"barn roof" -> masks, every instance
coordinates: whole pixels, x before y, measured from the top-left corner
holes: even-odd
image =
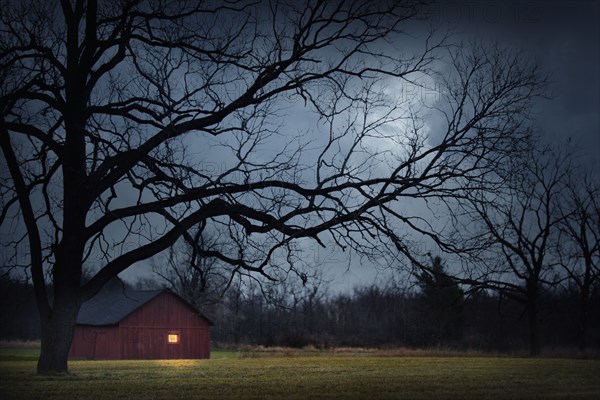
[[[103,291],[99,293],[94,297],[83,304],[77,317],[77,324],[101,326],[102,325],[114,325],[130,314],[134,311],[166,290],[153,290],[149,291],[135,290],[120,290],[118,291]]]
[[[115,325],[127,316],[162,293],[167,292],[175,296],[199,315],[206,320],[209,324],[215,325],[210,319],[200,313],[190,304],[179,296],[168,289],[156,290],[116,290],[112,290],[102,291],[94,297],[83,304],[78,314],[76,323],[80,325],[90,325],[94,326]]]

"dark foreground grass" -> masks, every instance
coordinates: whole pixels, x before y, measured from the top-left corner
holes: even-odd
[[[486,358],[446,358],[424,357],[415,358],[383,357],[299,357],[295,358],[260,358],[166,361],[79,361],[70,363],[70,375],[43,377],[35,376],[35,361],[0,361],[0,399],[274,399],[600,399],[600,360]]]

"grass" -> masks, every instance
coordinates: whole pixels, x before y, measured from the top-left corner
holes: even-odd
[[[8,349],[0,348],[0,361],[36,361],[39,356],[39,349],[30,349],[24,348],[12,349]]]
[[[40,352],[39,348],[4,348],[0,347],[0,362],[5,361],[37,361]],[[211,359],[232,359],[239,358],[244,356],[240,351],[228,350],[211,351]]]
[[[375,357],[371,355],[337,357],[324,355],[320,356],[239,358],[239,352],[214,352],[211,360],[130,361],[78,361],[70,363],[70,375],[45,377],[35,376],[35,360],[2,358],[0,362],[0,399],[13,399],[205,399],[484,399],[600,399],[600,360],[457,357]],[[21,358],[31,357],[32,353],[24,353]]]

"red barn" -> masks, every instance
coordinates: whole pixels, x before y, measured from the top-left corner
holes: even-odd
[[[193,359],[210,358],[210,327],[213,323],[177,295],[168,290],[142,291],[123,290],[119,291],[102,291],[83,305],[78,315],[74,336],[69,355],[70,358],[99,360],[106,359]]]

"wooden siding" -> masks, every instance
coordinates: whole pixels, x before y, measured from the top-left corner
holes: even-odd
[[[78,359],[100,360],[107,359],[122,359],[121,346],[119,346],[120,338],[120,332],[118,326],[76,326],[72,345],[68,357]]]
[[[157,327],[170,327],[175,326],[189,328],[200,328],[208,326],[208,321],[198,315],[196,311],[181,300],[175,295],[169,292],[164,292],[147,303],[122,320],[118,325],[122,327],[142,327],[146,326]]]
[[[70,358],[98,359],[193,359],[210,357],[210,322],[201,316],[192,308],[173,294],[165,291],[121,320],[118,326],[106,327],[84,326],[77,326],[70,354]],[[179,343],[168,343],[167,337],[170,333],[179,335]]]

